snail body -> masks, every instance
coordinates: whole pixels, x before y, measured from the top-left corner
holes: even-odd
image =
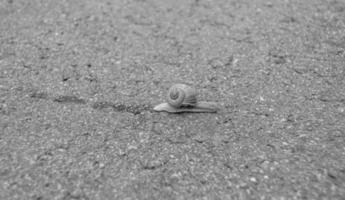
[[[154,107],[154,110],[159,112],[162,111],[173,113],[192,112],[217,112],[218,108],[216,103],[212,102],[198,101],[197,97],[198,93],[196,89],[188,85],[184,84],[175,84],[169,88],[167,95],[167,102],[165,103],[160,104]]]

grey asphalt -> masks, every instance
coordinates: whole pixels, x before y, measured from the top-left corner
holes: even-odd
[[[345,1],[338,0],[193,0],[87,0],[83,1],[25,0],[0,0],[0,199],[31,199],[35,200],[66,199],[299,199],[345,199]],[[218,102],[222,109],[218,114],[173,114],[152,112],[154,106],[165,101],[166,90],[174,83],[192,84],[200,93],[201,100]]]

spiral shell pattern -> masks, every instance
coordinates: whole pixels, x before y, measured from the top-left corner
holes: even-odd
[[[167,100],[169,104],[173,107],[178,108],[184,106],[192,106],[196,105],[197,101],[197,93],[195,89],[190,86],[183,84],[175,84],[169,89],[168,94]]]

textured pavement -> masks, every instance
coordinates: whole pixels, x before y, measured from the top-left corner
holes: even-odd
[[[345,2],[340,0],[207,0],[113,0],[56,1],[52,0],[0,0],[0,199],[30,199],[34,200],[67,199],[312,199],[345,199]],[[193,84],[200,92],[199,99],[218,102],[223,110],[216,114],[170,114],[153,112],[152,107],[164,101],[166,91],[173,83]]]

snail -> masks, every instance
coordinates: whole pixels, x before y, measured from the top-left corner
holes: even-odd
[[[198,101],[197,98],[197,94],[198,94],[196,89],[188,85],[184,84],[176,84],[172,86],[169,88],[167,96],[167,101],[166,103],[162,103],[158,105],[153,108],[154,110],[159,112],[163,111],[171,113],[194,112],[194,113],[213,112],[217,112],[218,110],[217,104],[214,102]]]

